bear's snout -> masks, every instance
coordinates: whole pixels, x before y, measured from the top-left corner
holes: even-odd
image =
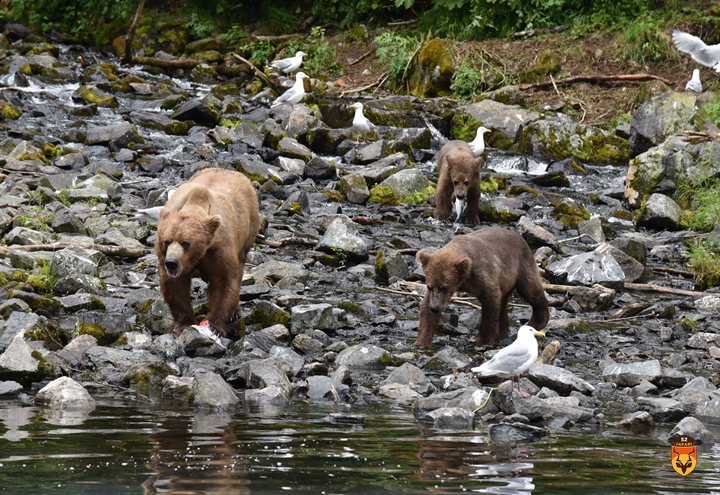
[[[437,314],[441,312],[439,307],[437,306],[430,306],[430,311],[433,313]]]
[[[165,263],[165,267],[169,276],[172,278],[177,278],[180,274],[180,264],[177,260],[173,259],[166,259]]]

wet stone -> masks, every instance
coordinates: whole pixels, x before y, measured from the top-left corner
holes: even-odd
[[[22,393],[23,389],[22,385],[14,381],[0,381],[0,398],[6,399],[11,398],[17,397]]]
[[[507,424],[497,424],[490,426],[489,433],[490,438],[493,443],[502,443],[513,444],[538,441],[549,434],[547,429],[516,422]]]
[[[429,421],[433,423],[433,428],[440,429],[463,430],[472,430],[474,425],[474,413],[466,409],[454,407],[448,408],[440,408],[429,412],[424,416],[417,418],[421,421]]]
[[[687,435],[696,440],[699,444],[706,445],[713,445],[716,441],[713,435],[701,421],[691,416],[683,418],[672,430],[668,436],[668,441],[670,441],[676,437],[682,435]]]
[[[336,394],[341,399],[346,399],[349,391],[349,387],[341,382],[326,376],[309,376],[307,379],[308,388],[307,395],[310,399],[318,400],[325,399],[334,400]],[[334,388],[335,393],[332,392]]]
[[[96,405],[95,401],[83,386],[71,378],[67,377],[61,377],[54,380],[41,389],[37,394],[35,398],[35,404],[42,407],[65,410],[93,410]]]

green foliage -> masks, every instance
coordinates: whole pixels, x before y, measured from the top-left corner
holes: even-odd
[[[184,7],[185,12],[191,15],[191,19],[188,24],[191,34],[197,39],[209,37],[243,20],[243,5],[232,0],[214,0],[209,2],[201,0],[185,0]]]
[[[720,224],[720,182],[716,180],[701,185],[697,187],[692,187],[692,185],[680,185],[676,193],[676,198],[681,205],[690,207],[684,211],[681,221],[683,228],[698,231],[711,231]]]
[[[57,194],[56,199],[64,205],[70,207],[71,203],[67,189],[63,189]]]
[[[37,292],[47,294],[51,294],[57,284],[57,281],[50,271],[50,263],[46,262],[43,262],[38,274],[28,276],[26,283],[32,287]]]
[[[436,193],[436,188],[433,186],[427,186],[425,189],[411,192],[404,196],[401,200],[402,203],[417,205],[427,204],[429,197]]]
[[[342,249],[336,246],[331,246],[331,250],[332,250],[341,266],[345,266],[348,260],[348,253]]]
[[[684,254],[689,259],[688,266],[693,272],[695,276],[695,284],[697,290],[703,290],[709,287],[715,287],[720,285],[720,243],[715,236],[711,235],[705,240],[695,240],[690,242],[687,253]]]
[[[18,215],[14,218],[13,223],[16,226],[20,226],[39,231],[50,231],[49,225],[51,225],[53,220],[53,215],[50,213],[45,211],[42,206],[31,206],[29,208],[30,212],[26,214],[22,214]]]
[[[318,20],[320,24],[332,21],[337,22],[338,29],[345,29],[363,22],[374,24],[379,24],[386,20],[394,19],[412,6],[413,0],[402,2],[410,5],[398,5],[397,0],[358,0],[354,1],[340,0],[317,0],[312,3],[312,13]]]
[[[621,51],[622,55],[642,64],[649,62],[656,62],[664,60],[669,60],[677,55],[677,50],[673,46],[671,38],[664,25],[651,19],[645,18],[629,23],[624,30],[624,46]]]
[[[419,36],[414,33],[403,33],[385,32],[375,38],[375,43],[378,47],[376,52],[380,62],[389,64],[389,78],[395,82],[400,82],[406,67],[411,57],[418,47],[421,41]]]
[[[457,68],[454,74],[450,88],[458,100],[465,101],[473,101],[477,95],[482,94],[482,86],[483,76],[482,72],[472,67],[465,61]]]
[[[242,26],[238,25],[232,25],[228,31],[218,36],[219,39],[231,47],[235,47],[239,45],[243,41],[247,40],[249,34]]]
[[[720,96],[715,96],[704,104],[703,104],[699,110],[699,114],[716,125],[720,125]]]
[[[93,39],[93,35],[100,23],[121,19],[130,18],[137,9],[137,0],[119,0],[110,2],[98,0],[10,0],[9,5],[15,18],[21,18],[26,16],[31,24],[40,24],[42,30],[47,31],[57,28],[67,31],[86,39]]]

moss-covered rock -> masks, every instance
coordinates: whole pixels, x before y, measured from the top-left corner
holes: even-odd
[[[452,94],[450,87],[455,70],[453,63],[454,53],[453,41],[438,39],[433,39],[426,42],[411,62],[408,72],[408,78],[410,93],[415,96],[422,97],[448,96]]]
[[[544,80],[546,76],[558,74],[562,68],[561,60],[558,54],[552,51],[545,51],[539,56],[535,65],[528,70],[520,73],[518,79],[521,84],[535,83]]]
[[[88,85],[83,85],[76,90],[75,93],[81,99],[90,104],[94,104],[99,107],[110,108],[118,108],[119,104],[115,96],[106,94],[98,89],[97,87]]]
[[[517,146],[518,151],[545,160],[562,160],[570,157],[574,157],[583,162],[589,163],[618,165],[626,163],[629,159],[629,145],[628,141],[602,129],[592,126],[559,121],[541,120],[532,123],[523,130]]]
[[[267,301],[259,301],[251,313],[244,319],[247,325],[259,324],[263,329],[277,324],[281,324],[290,329],[291,323],[291,314],[278,306]]]
[[[697,94],[693,92],[678,93],[674,92],[667,92],[654,97],[643,103],[633,115],[631,123],[631,129],[629,143],[629,150],[630,156],[634,157],[663,142],[670,136],[681,131],[695,129],[693,118],[696,113]]]
[[[368,203],[372,203],[384,205],[395,205],[399,204],[399,199],[397,195],[393,189],[388,186],[379,185],[374,187],[370,191],[370,195],[367,201]]]

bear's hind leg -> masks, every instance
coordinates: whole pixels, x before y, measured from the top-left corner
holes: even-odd
[[[549,320],[549,306],[539,275],[535,275],[535,279],[530,279],[526,280],[525,284],[518,283],[517,290],[519,294],[532,308],[532,315],[530,320],[527,324],[540,332],[546,326]]]
[[[166,273],[164,269],[159,270],[160,280],[161,292],[165,301],[167,304],[173,317],[175,334],[179,336],[185,328],[198,323],[195,317],[190,296],[191,276],[182,276],[172,280]]]
[[[224,338],[227,334],[225,328],[226,323],[239,319],[239,299],[240,285],[239,281],[226,277],[225,278],[210,281],[208,288],[208,301],[210,305],[210,311],[207,317],[211,330]]]
[[[482,310],[478,333],[476,339],[472,341],[476,346],[491,345],[495,343],[498,338],[500,331],[501,303],[499,295],[495,295],[495,297],[486,297],[480,301],[482,306]]]

